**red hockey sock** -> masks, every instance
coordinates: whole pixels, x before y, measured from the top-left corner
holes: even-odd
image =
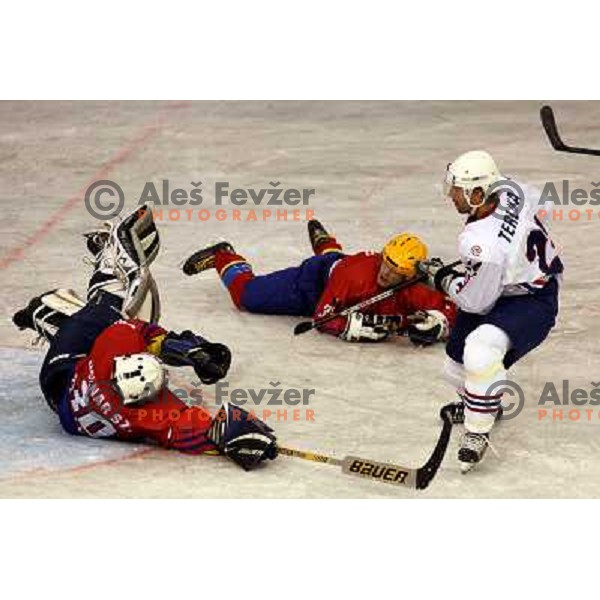
[[[330,237],[330,238],[324,241],[316,247],[314,251],[316,255],[321,255],[332,252],[342,252],[342,247],[337,241],[334,237]]]

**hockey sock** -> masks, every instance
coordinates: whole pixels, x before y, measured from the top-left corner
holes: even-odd
[[[314,249],[315,255],[322,255],[333,252],[342,252],[342,246],[337,241],[334,237],[330,237],[322,242]]]
[[[238,309],[242,309],[241,300],[245,287],[250,280],[254,278],[251,266],[243,257],[237,254],[225,251],[219,251],[215,256],[215,266],[223,283],[227,288],[231,296],[233,302]]]
[[[502,383],[506,378],[506,372],[503,363],[503,359],[509,347],[510,342],[507,335],[496,326],[485,324],[474,330],[466,339],[463,359],[466,373],[464,398],[465,402],[465,426],[467,431],[484,434],[489,432],[493,427],[502,399]]]

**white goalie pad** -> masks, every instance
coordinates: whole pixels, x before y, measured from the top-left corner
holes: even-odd
[[[69,289],[59,288],[41,297],[41,302],[46,306],[65,316],[71,316],[85,306],[85,301],[77,295],[77,293]]]
[[[124,302],[123,311],[131,318],[138,318],[142,320],[154,323],[158,323],[160,319],[160,299],[158,287],[152,275],[148,269],[143,269],[144,273],[139,285],[129,299]]]
[[[149,270],[149,265],[157,256],[160,246],[159,232],[154,223],[152,211],[145,205],[138,208],[117,224],[112,227],[109,238],[97,259],[95,272],[92,276],[88,290],[88,300],[93,299],[102,290],[123,298],[122,312],[130,318],[137,317],[148,321],[157,322],[160,317],[160,302],[158,288]]]
[[[154,260],[159,252],[160,244],[159,232],[153,220],[153,213],[146,204],[135,210],[119,223],[114,226],[108,245],[112,246],[116,254],[119,266],[125,270],[136,267],[140,268],[149,266]]]

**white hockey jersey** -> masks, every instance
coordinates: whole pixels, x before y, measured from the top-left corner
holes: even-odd
[[[448,291],[450,298],[465,312],[485,314],[491,310],[500,296],[529,294],[544,287],[551,277],[559,277],[564,269],[556,247],[550,238],[546,227],[538,215],[540,195],[532,188],[520,186],[523,191],[523,199],[510,189],[500,192],[498,206],[494,212],[479,220],[469,219],[459,238],[459,256],[466,269],[466,275],[453,280]]]

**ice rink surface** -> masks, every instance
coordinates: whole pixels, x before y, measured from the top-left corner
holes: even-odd
[[[81,232],[97,225],[84,206],[83,193],[91,181],[102,179],[116,180],[125,192],[128,208],[134,208],[147,181],[191,190],[190,182],[202,181],[203,207],[214,213],[214,182],[229,181],[231,187],[262,189],[279,180],[282,188],[315,188],[309,207],[337,236],[348,252],[380,248],[389,237],[405,229],[423,236],[433,254],[453,259],[462,218],[441,198],[440,186],[446,165],[464,150],[487,149],[505,173],[532,184],[569,179],[572,186],[588,189],[600,178],[600,159],[554,152],[540,127],[538,102],[175,102],[79,103],[1,102],[0,107],[1,297],[4,317],[0,323],[0,497],[241,497],[245,498],[596,497],[600,494],[600,421],[597,408],[591,421],[539,421],[537,401],[545,382],[568,379],[589,391],[600,378],[597,280],[600,218],[572,221],[566,216],[551,223],[553,236],[562,249],[566,270],[559,323],[544,345],[517,365],[509,375],[524,388],[527,402],[520,416],[499,425],[492,436],[500,457],[490,456],[478,471],[462,476],[455,459],[459,432],[455,431],[443,465],[428,490],[418,492],[350,477],[332,467],[284,457],[248,474],[221,457],[191,457],[150,447],[68,437],[44,402],[36,382],[43,351],[30,345],[32,335],[15,331],[9,317],[34,295],[58,286],[84,291],[87,276]],[[351,345],[315,332],[294,338],[291,331],[298,319],[250,315],[235,311],[214,272],[188,279],[180,271],[181,260],[200,246],[226,238],[251,261],[257,274],[297,263],[311,253],[304,220],[293,222],[291,210],[287,221],[188,220],[161,221],[162,251],[152,268],[162,294],[163,326],[177,330],[189,328],[230,346],[235,357],[228,379],[231,387],[263,389],[278,381],[282,388],[315,388],[310,404],[315,420],[268,418],[283,443],[299,448],[418,466],[427,459],[439,432],[438,407],[454,397],[440,376],[444,347],[416,350],[402,339],[380,345]],[[565,140],[579,146],[600,144],[600,103],[555,102],[554,106]],[[173,373],[174,383],[193,380],[184,370]],[[214,408],[213,390],[207,387],[204,401]]]

